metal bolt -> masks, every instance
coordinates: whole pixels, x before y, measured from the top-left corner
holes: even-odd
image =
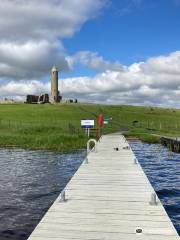
[[[128,146],[124,146],[123,149],[130,150],[130,147]]]
[[[157,205],[158,203],[157,202],[157,198],[155,193],[153,193],[152,192],[151,197],[150,205]]]
[[[65,202],[66,200],[65,194],[65,190],[63,190],[60,195],[60,202]]]
[[[136,232],[135,230],[136,234],[142,234],[143,230],[140,228],[136,228]]]
[[[86,156],[85,163],[86,164],[88,164],[88,158]]]
[[[115,151],[119,151],[119,148],[117,147],[114,148]]]
[[[135,157],[134,160],[134,164],[138,164],[138,161]]]

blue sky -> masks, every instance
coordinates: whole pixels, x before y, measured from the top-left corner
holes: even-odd
[[[92,102],[110,104],[150,105],[164,107],[180,107],[180,0],[53,0],[23,0],[13,1],[1,0],[0,9],[1,20],[0,25],[0,99],[8,97],[24,101],[26,94],[33,94],[50,93],[50,69],[55,64],[59,69],[59,89],[64,99],[75,98],[82,102]]]
[[[73,54],[80,50],[84,51],[88,50],[92,52],[97,52],[106,59],[111,61],[115,61],[117,60],[123,64],[128,65],[132,64],[134,62],[144,61],[151,57],[162,55],[166,55],[179,49],[180,45],[180,1],[166,0],[133,0],[135,1],[127,0],[112,0],[106,8],[104,8],[100,15],[95,19],[86,23],[79,32],[77,32],[73,38],[64,39],[63,42],[69,54]],[[83,68],[77,67],[76,72],[71,74],[80,75],[88,74],[93,75],[93,72]]]

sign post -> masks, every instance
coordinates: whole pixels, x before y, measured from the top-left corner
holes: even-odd
[[[106,125],[110,123],[112,123],[112,117],[108,118],[106,118],[103,120],[103,124],[107,124]]]
[[[82,120],[81,121],[81,128],[86,130],[86,132],[88,136],[89,139],[90,133],[90,129],[93,129],[95,124],[93,119],[87,120],[88,119],[84,119]]]

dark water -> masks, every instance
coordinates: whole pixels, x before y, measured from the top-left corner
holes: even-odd
[[[150,181],[152,185],[156,191],[158,196],[163,204],[168,214],[177,230],[180,236],[180,154],[170,152],[167,148],[157,144],[145,144],[138,141],[133,142],[129,142],[136,156],[144,170]]]
[[[0,240],[10,239],[11,240],[25,240],[30,234],[44,214],[79,167],[85,156],[85,152],[83,151],[72,154],[61,155],[56,153],[36,151],[14,150],[10,150],[0,149]]]
[[[73,154],[60,154],[48,152],[37,151],[11,150],[0,149],[0,240],[10,239],[11,240],[26,240],[44,214],[74,174],[82,162],[86,154],[85,151],[78,152]],[[167,149],[159,145],[143,144],[139,141],[130,143],[138,159],[145,171],[167,211],[180,235],[180,155],[174,153],[170,153]]]

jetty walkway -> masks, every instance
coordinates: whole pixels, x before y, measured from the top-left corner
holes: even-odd
[[[87,157],[71,180],[67,185],[64,192],[59,196],[30,236],[28,240],[72,240],[76,239],[83,240],[148,240],[178,240],[180,239],[164,208],[160,202],[141,167],[138,163],[129,145],[124,137],[119,134],[104,135],[97,144],[97,151],[90,152]]]
[[[160,138],[161,144],[167,147],[172,151],[178,153],[180,153],[180,138],[178,137],[170,137],[164,136]]]

